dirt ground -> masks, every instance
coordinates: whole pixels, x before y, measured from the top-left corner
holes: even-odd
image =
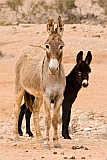
[[[81,24],[75,25],[65,25],[65,29],[63,37],[63,41],[65,42],[63,61],[66,76],[70,72],[75,64],[76,56],[79,51],[82,50],[84,51],[84,58],[89,49],[92,53],[92,59],[91,68],[92,72],[90,73],[89,86],[81,89],[76,100],[73,105],[72,110],[71,121],[69,129],[71,134],[72,140],[64,140],[61,136],[61,123],[59,126],[59,140],[62,146],[61,150],[53,148],[52,137],[52,126],[50,131],[51,143],[51,149],[47,150],[42,148],[42,144],[38,144],[35,138],[30,138],[25,134],[21,137],[19,142],[15,142],[13,139],[13,117],[14,95],[14,81],[15,75],[14,70],[16,61],[21,53],[25,49],[30,45],[43,46],[48,36],[45,23],[44,24],[29,25],[9,26],[0,26],[0,91],[0,160],[42,160],[40,159],[49,160],[53,160],[74,159],[79,160],[83,159],[90,160],[107,160],[107,26],[96,25],[98,26]],[[40,122],[41,130],[44,136],[45,131],[44,122],[44,110],[43,105],[41,109]],[[25,132],[25,121],[23,121],[23,131]],[[31,122],[32,128],[34,134],[33,122]]]

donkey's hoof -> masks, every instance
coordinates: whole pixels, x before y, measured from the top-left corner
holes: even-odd
[[[44,142],[43,148],[46,149],[50,149],[49,140],[45,139]]]
[[[72,138],[68,135],[67,137],[64,137],[64,139],[70,139]]]
[[[68,135],[70,134],[64,134],[66,133],[63,134],[62,132],[62,137],[64,137],[64,139],[70,139],[72,138]]]
[[[62,148],[61,145],[62,144],[57,143],[59,144],[55,144],[54,147],[55,148]]]
[[[44,140],[42,139],[37,141],[40,143],[44,143]]]
[[[48,144],[44,144],[43,148],[46,149],[50,149],[50,145]]]
[[[23,133],[19,133],[19,136],[23,136]]]
[[[27,132],[29,131],[26,131],[26,134],[30,135],[28,136],[34,138],[34,136],[32,132],[31,131]]]
[[[30,136],[28,137],[34,138],[34,137],[33,133],[32,135],[27,134]]]
[[[23,136],[23,132],[21,130],[17,132],[19,133],[19,136]]]

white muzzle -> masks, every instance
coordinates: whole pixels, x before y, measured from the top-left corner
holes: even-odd
[[[84,79],[82,82],[82,86],[85,87],[89,86],[88,85],[88,83],[87,79]]]
[[[49,70],[51,73],[51,74],[55,75],[59,69],[59,63],[57,59],[51,59],[49,65]]]

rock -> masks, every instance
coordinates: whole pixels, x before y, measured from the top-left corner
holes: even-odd
[[[61,155],[64,155],[64,152],[61,152]]]
[[[89,119],[95,120],[94,119],[94,115],[89,115]]]
[[[3,53],[2,52],[1,50],[0,52],[0,58],[4,57]]]
[[[37,34],[39,34],[39,31],[34,32]]]
[[[81,157],[81,159],[85,159],[85,157]]]
[[[0,136],[0,139],[3,139],[3,136]]]
[[[75,156],[71,156],[73,157],[70,157],[70,159],[75,159]]]
[[[95,37],[100,38],[100,35],[92,35],[93,39]]]
[[[91,128],[87,128],[89,127],[85,128],[84,127],[84,131],[91,131],[93,129]]]
[[[88,150],[88,148],[81,145],[82,146],[72,146],[73,151],[74,150],[79,149],[83,149]]]
[[[79,118],[80,124],[82,120],[83,121],[88,121],[89,119],[88,115],[87,115],[84,113],[82,113]]]

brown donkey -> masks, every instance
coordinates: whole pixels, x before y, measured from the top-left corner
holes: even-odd
[[[63,25],[60,15],[58,18],[58,23],[56,28],[54,30],[54,21],[55,20],[51,19],[48,20],[47,29],[49,36],[46,42],[45,43],[46,49],[46,53],[41,49],[38,54],[37,47],[36,49],[32,48],[32,50],[26,50],[19,58],[16,64],[15,73],[15,97],[14,118],[14,133],[15,139],[18,139],[18,121],[20,110],[21,102],[24,95],[26,91],[36,97],[35,98],[34,104],[32,108],[34,125],[37,140],[39,141],[43,141],[43,139],[40,131],[39,122],[39,111],[42,104],[44,101],[45,113],[45,119],[46,135],[44,141],[44,148],[50,148],[49,141],[49,132],[51,124],[51,116],[50,111],[51,101],[54,100],[54,109],[53,114],[52,123],[54,130],[53,140],[54,142],[54,147],[59,148],[62,146],[58,143],[58,135],[57,131],[58,123],[58,118],[61,105],[62,105],[64,89],[65,89],[65,76],[62,64],[61,63],[63,54],[63,50],[64,42],[63,42],[61,37],[63,32]]]

